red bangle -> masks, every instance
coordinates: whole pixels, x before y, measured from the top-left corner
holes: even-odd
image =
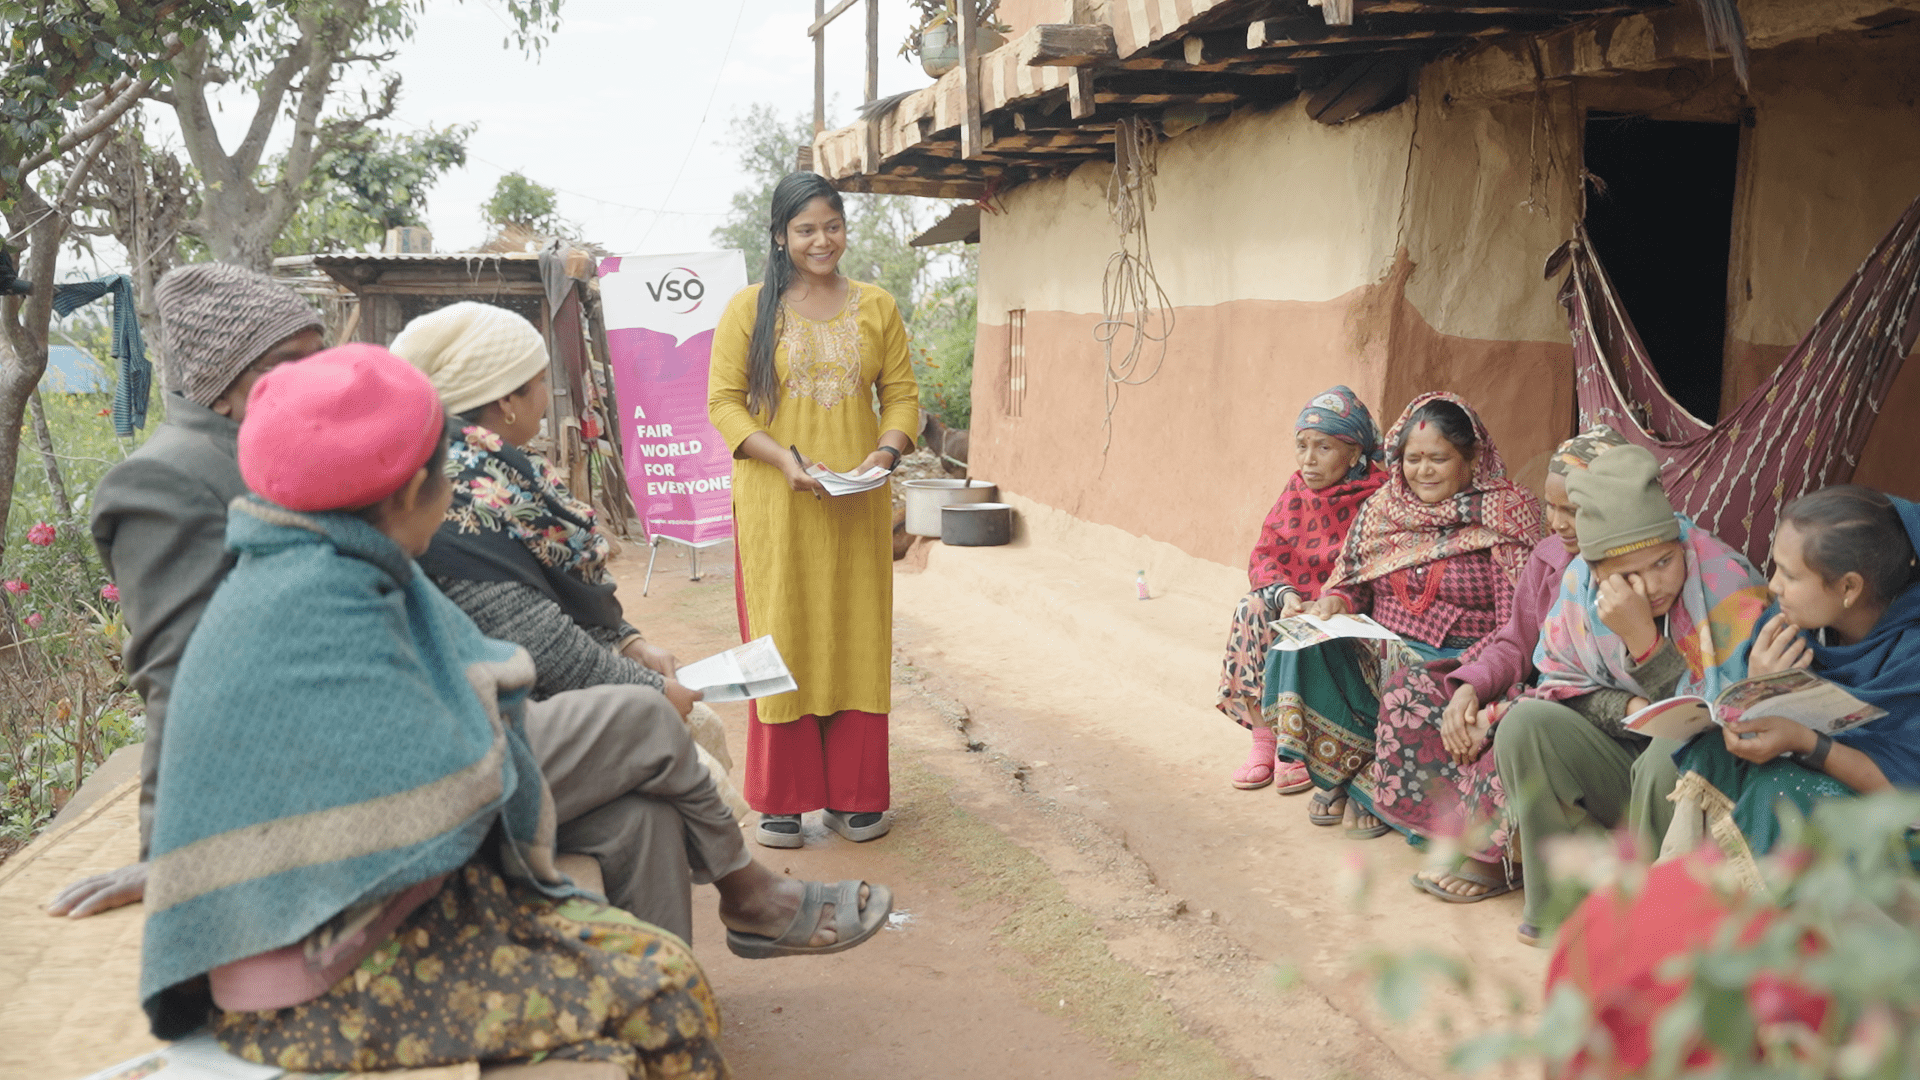
[[[1657,637],[1653,645],[1643,653],[1637,656],[1633,657],[1631,662],[1635,666],[1642,664],[1652,657],[1659,649],[1663,639]]]

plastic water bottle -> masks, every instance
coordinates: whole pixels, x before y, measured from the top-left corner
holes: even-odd
[[[1144,569],[1137,572],[1136,585],[1137,599],[1142,601],[1150,599],[1149,590]]]

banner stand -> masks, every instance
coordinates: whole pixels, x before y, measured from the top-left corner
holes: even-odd
[[[729,542],[731,538],[724,538],[697,542],[691,542],[668,536],[654,535],[649,540],[651,552],[641,594],[644,597],[648,595],[650,584],[658,554],[659,544],[663,541],[675,543],[689,549],[691,563],[689,581],[701,581],[700,554],[702,550]]]

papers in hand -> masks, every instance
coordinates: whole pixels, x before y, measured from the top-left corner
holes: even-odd
[[[226,1052],[211,1034],[193,1037],[160,1050],[151,1052],[90,1075],[84,1080],[271,1080],[285,1075],[284,1069],[254,1064]]]
[[[797,690],[797,684],[769,635],[678,669],[675,678],[686,688],[702,691],[704,700],[711,702],[755,699]]]
[[[807,474],[820,482],[827,494],[835,496],[859,493],[882,487],[889,482],[891,475],[887,470],[877,465],[856,473],[838,473],[816,463],[806,470]]]
[[[1276,634],[1272,648],[1282,651],[1297,651],[1339,638],[1346,638],[1397,641],[1401,637],[1364,615],[1338,615],[1324,619],[1310,615],[1302,614],[1272,622],[1271,627]]]
[[[1655,737],[1686,741],[1715,724],[1723,725],[1749,717],[1776,716],[1802,724],[1812,730],[1830,735],[1845,731],[1887,715],[1885,710],[1861,701],[1837,685],[1799,668],[1745,679],[1728,686],[1712,702],[1701,696],[1686,695],[1656,702],[1624,719],[1628,730]]]

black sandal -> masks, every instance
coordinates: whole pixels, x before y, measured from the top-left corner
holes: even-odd
[[[1323,826],[1333,826],[1342,824],[1344,817],[1344,811],[1348,798],[1344,787],[1319,791],[1311,797],[1308,808],[1308,818],[1313,824]]]

